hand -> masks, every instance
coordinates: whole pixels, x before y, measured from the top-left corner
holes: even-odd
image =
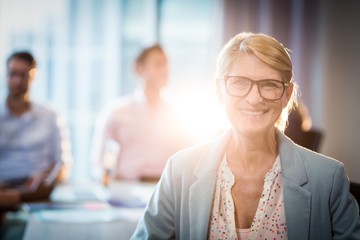
[[[7,189],[0,189],[0,209],[3,210],[15,210],[17,209],[20,202],[20,194],[17,190]]]
[[[21,193],[21,201],[24,202],[30,202],[34,201],[47,200],[55,186],[55,182],[50,185],[45,184],[44,181],[40,181],[39,185],[38,186],[35,191],[23,191]],[[32,180],[36,183],[32,183],[33,185],[37,184],[37,181],[39,180]],[[28,188],[28,190],[29,190],[32,188]],[[44,180],[44,178],[41,179]]]
[[[22,189],[19,189],[21,193],[31,192],[35,192],[43,181],[44,181],[45,177],[45,175],[43,174],[40,174],[33,176],[28,179],[21,188]]]

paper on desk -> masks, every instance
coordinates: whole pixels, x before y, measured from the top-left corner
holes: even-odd
[[[22,209],[27,212],[43,211],[48,210],[78,210],[100,210],[109,209],[110,205],[106,203],[96,202],[81,203],[73,202],[75,203],[59,202],[36,202],[34,203],[25,203],[22,205]]]
[[[113,210],[114,209],[100,210],[94,210],[90,211],[84,210],[77,210],[71,209],[73,210],[65,210],[55,211],[47,210],[36,212],[35,211],[34,215],[37,219],[44,222],[68,223],[77,223],[81,224],[86,223],[99,223],[103,222],[124,221],[137,221],[143,213],[143,209]]]

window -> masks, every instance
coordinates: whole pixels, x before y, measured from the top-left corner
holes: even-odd
[[[73,171],[73,181],[81,181],[89,178],[90,150],[94,123],[99,112],[106,103],[117,97],[131,92],[137,86],[136,77],[133,72],[133,60],[142,47],[159,41],[168,53],[170,61],[171,80],[170,90],[176,92],[175,105],[184,111],[189,105],[194,107],[192,114],[196,114],[198,105],[190,104],[196,97],[200,105],[208,100],[208,94],[214,99],[214,87],[215,55],[218,51],[214,42],[215,0],[190,1],[172,0],[144,0],[128,1],[124,0],[90,1],[64,0],[51,1],[41,0],[24,0],[12,1],[0,0],[0,65],[1,72],[0,92],[2,97],[6,96],[5,71],[5,62],[8,55],[17,50],[30,50],[37,59],[39,67],[39,75],[32,88],[32,97],[36,102],[50,103],[66,118],[70,129],[74,160]],[[203,94],[195,94],[200,88]],[[204,107],[205,112],[212,109]]]

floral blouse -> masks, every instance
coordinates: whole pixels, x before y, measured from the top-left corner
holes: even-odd
[[[264,185],[262,193],[256,213],[246,240],[260,239],[267,240],[280,240],[287,239],[287,232],[285,214],[283,195],[282,179],[281,174],[280,158],[278,156],[271,170],[266,175],[264,179]],[[236,181],[227,163],[226,155],[221,163],[217,174],[216,185],[209,225],[208,234],[208,239],[214,239],[241,240],[237,237],[241,235],[238,233],[246,229],[236,229],[235,218],[235,207],[231,193],[231,189]]]

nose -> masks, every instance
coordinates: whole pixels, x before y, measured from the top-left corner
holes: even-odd
[[[253,85],[250,90],[248,94],[246,96],[246,101],[252,105],[255,105],[263,100],[263,99],[260,94],[258,87],[258,85],[254,84]]]

